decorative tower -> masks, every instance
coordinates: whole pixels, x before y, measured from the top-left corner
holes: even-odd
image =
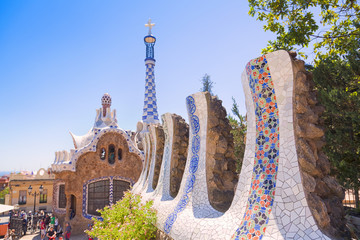
[[[154,53],[154,46],[157,39],[152,35],[151,30],[155,24],[151,23],[151,19],[149,19],[148,23],[144,25],[149,28],[148,35],[144,37],[144,42],[146,46],[146,59],[145,57],[146,74],[145,95],[143,112],[142,121],[145,123],[159,123],[157,108],[155,81],[154,68],[155,64]]]
[[[116,110],[111,111],[111,105],[112,101],[111,96],[107,93],[106,93],[101,97],[102,108],[96,110],[96,115],[94,127],[95,128],[113,127],[118,128],[116,114]]]
[[[106,115],[106,112],[109,107],[110,109],[111,103],[111,96],[107,93],[105,93],[102,98],[101,101],[102,101],[103,117],[107,116]]]

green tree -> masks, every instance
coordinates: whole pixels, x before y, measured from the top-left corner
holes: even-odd
[[[209,75],[207,74],[205,74],[201,80],[202,86],[203,87],[199,90],[202,92],[206,92],[207,91],[213,96],[214,94],[212,90],[215,83],[212,81],[211,80]]]
[[[8,194],[9,194],[9,187],[4,188],[1,192],[0,190],[0,198],[5,198],[5,195]]]
[[[9,187],[4,188],[1,192],[0,190],[0,204],[4,204],[5,202],[5,195],[8,194],[9,194]]]
[[[306,47],[312,48],[316,54],[315,67],[312,67],[314,83],[317,90],[320,104],[324,106],[325,110],[322,117],[323,125],[326,130],[326,138],[327,144],[324,149],[333,167],[333,173],[344,187],[355,190],[356,198],[356,206],[359,207],[359,198],[358,194],[360,165],[360,144],[359,140],[360,128],[360,102],[359,98],[360,78],[360,59],[359,55],[360,37],[360,7],[357,0],[248,0],[250,8],[249,15],[257,17],[258,20],[265,22],[264,29],[277,35],[276,40],[268,42],[267,48],[263,49],[263,53],[269,52],[280,49],[291,50],[299,50]],[[319,12],[319,17],[314,16],[314,12]]]
[[[359,197],[358,193],[360,185],[360,108],[360,64],[360,52],[353,51],[343,59],[338,56],[334,56],[323,59],[321,57],[317,67],[313,69],[313,77],[318,94],[318,99],[325,108],[322,118],[326,133],[325,137],[327,143],[324,150],[332,164],[333,168],[333,173],[342,185],[347,189],[353,189],[355,193],[356,203],[356,207],[359,208]]]
[[[263,49],[263,53],[270,52],[281,49],[290,50],[299,50],[305,47],[309,47],[310,42],[314,42],[313,47],[317,59],[321,56],[337,55],[342,56],[347,54],[357,43],[360,33],[360,7],[356,0],[260,0],[248,0],[250,8],[249,13],[252,17],[256,16],[257,20],[265,22],[264,31],[270,31],[276,34],[277,38],[273,41],[269,41],[267,48]],[[319,12],[319,16],[315,17],[313,12]]]
[[[156,227],[156,212],[152,208],[153,201],[149,201],[142,205],[140,195],[135,195],[128,191],[125,193],[123,198],[111,207],[107,206],[102,210],[98,210],[101,214],[102,220],[93,219],[95,223],[91,231],[87,230],[86,233],[91,236],[104,240],[126,240],[130,239],[137,240],[143,240],[154,239],[157,228]]]
[[[231,109],[234,116],[228,115],[228,118],[232,129],[231,130],[232,135],[233,133],[234,141],[234,150],[237,166],[236,164],[236,168],[237,172],[240,172],[243,160],[245,149],[245,144],[246,132],[247,128],[245,116],[241,115],[239,111],[238,105],[235,100],[236,99],[232,98],[233,102],[232,109]]]

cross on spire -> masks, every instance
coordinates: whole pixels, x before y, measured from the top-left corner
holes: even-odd
[[[151,20],[150,17],[147,24],[145,24],[145,27],[149,27],[149,30],[148,35],[152,35],[151,30],[154,25],[155,27],[155,23],[151,23]]]

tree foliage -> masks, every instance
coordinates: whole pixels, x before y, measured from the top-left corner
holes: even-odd
[[[142,205],[140,195],[135,195],[128,191],[121,200],[112,206],[108,206],[99,211],[103,220],[94,219],[94,225],[92,229],[86,231],[87,234],[93,237],[104,240],[126,240],[130,239],[137,240],[142,240],[153,239],[157,228],[155,227],[156,221],[156,212],[152,208],[153,201],[149,201]]]
[[[288,50],[298,50],[309,46],[310,42],[314,42],[313,47],[317,59],[321,56],[340,55],[338,56],[346,55],[357,44],[360,34],[360,6],[356,0],[248,0],[250,8],[249,15],[258,17],[256,19],[265,22],[264,27],[265,31],[271,31],[277,35],[276,40],[268,42],[267,48],[263,49],[263,53],[271,52],[275,50],[283,49]],[[316,17],[314,12],[319,12]]]
[[[1,192],[0,190],[0,199],[4,199],[6,194],[9,194],[9,187],[4,188]]]
[[[360,52],[353,51],[343,59],[338,56],[329,57],[325,59],[321,58],[317,67],[313,69],[314,82],[317,90],[319,100],[325,108],[322,118],[326,133],[326,145],[324,150],[332,164],[334,173],[341,184],[348,189],[353,189],[357,193],[360,186],[360,94]],[[359,207],[359,197],[356,193],[356,203],[358,209]]]
[[[275,33],[277,37],[275,41],[269,41],[267,48],[263,49],[263,54],[280,49],[291,50],[299,50],[310,46],[316,54],[315,64],[312,68],[315,86],[318,91],[319,102],[326,108],[322,118],[324,127],[326,131],[326,145],[324,150],[333,166],[333,172],[345,188],[355,190],[357,206],[359,208],[359,198],[358,194],[360,171],[360,98],[359,94],[360,82],[360,58],[359,54],[360,38],[360,6],[357,0],[248,0],[250,8],[249,15],[257,17],[258,20],[265,22],[264,29]]]
[[[238,105],[235,100],[236,99],[232,98],[233,102],[232,108],[232,112],[234,116],[228,115],[228,118],[232,129],[231,130],[232,135],[233,133],[234,141],[234,151],[237,164],[236,166],[237,172],[240,172],[243,160],[245,149],[245,140],[247,127],[246,122],[245,116],[241,115],[239,111]]]
[[[206,92],[207,91],[213,96],[214,94],[212,90],[215,83],[212,81],[211,80],[209,75],[207,74],[205,74],[201,80],[202,86],[203,87],[199,90],[202,92]]]

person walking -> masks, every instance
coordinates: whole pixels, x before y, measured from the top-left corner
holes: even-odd
[[[41,239],[42,240],[44,240],[46,233],[46,226],[44,218],[42,218],[40,224]]]
[[[71,235],[71,227],[69,222],[66,223],[65,231],[64,236],[65,234],[65,240],[69,240]]]
[[[27,224],[28,222],[26,217],[24,214],[22,221],[22,225],[23,235],[26,235],[27,229]]]

